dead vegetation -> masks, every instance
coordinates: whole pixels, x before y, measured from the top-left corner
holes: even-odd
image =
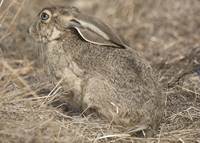
[[[176,0],[156,0],[143,1],[137,0],[124,0],[114,1],[110,0],[94,1],[85,0],[67,1],[62,0],[56,1],[5,0],[1,0],[0,5],[0,142],[176,142],[184,143],[189,142],[200,143],[200,80],[198,75],[200,62],[200,18],[198,14],[200,11],[200,2],[197,0],[190,1]],[[54,87],[49,80],[45,78],[45,74],[43,73],[42,60],[36,60],[42,56],[41,44],[35,44],[27,34],[27,30],[31,22],[42,8],[53,3],[63,5],[73,5],[89,14],[93,15],[102,19],[120,31],[129,42],[132,47],[143,55],[150,63],[156,72],[164,90],[166,97],[166,103],[165,116],[156,137],[148,139],[143,139],[132,137],[128,134],[133,130],[121,127],[116,125],[104,124],[101,119],[95,119],[70,112],[70,108],[66,106],[65,97],[60,96],[59,87]],[[38,49],[40,54],[37,56]]]

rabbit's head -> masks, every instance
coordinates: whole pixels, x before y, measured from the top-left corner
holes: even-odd
[[[112,46],[120,48],[125,48],[129,47],[128,43],[119,32],[114,29],[110,26],[98,19],[94,17],[83,14],[76,8],[72,6],[59,6],[57,7],[48,7],[43,9],[38,15],[33,22],[28,31],[31,36],[37,41],[40,41],[44,43],[62,38],[65,33],[70,31],[71,28],[76,29],[81,37],[86,41],[95,44]]]
[[[62,37],[62,36],[65,31],[66,27],[65,25],[66,21],[70,21],[75,13],[79,13],[78,9],[77,9],[74,7],[63,7],[59,6],[61,7],[48,7],[43,9],[38,15],[33,22],[29,28],[28,32],[35,40],[36,41],[40,41],[44,43],[46,43],[49,41],[51,41]]]

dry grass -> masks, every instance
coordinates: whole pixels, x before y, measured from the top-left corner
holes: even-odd
[[[54,89],[51,83],[45,77],[40,61],[35,60],[37,56],[35,47],[42,46],[33,44],[27,33],[27,29],[33,19],[42,8],[54,2],[52,1],[41,1],[37,0],[33,1],[27,0],[1,0],[0,5],[0,142],[99,142],[177,142],[184,143],[189,142],[200,143],[200,80],[195,70],[200,64],[200,18],[198,14],[200,13],[200,2],[197,0],[188,1],[178,0],[156,0],[143,1],[137,0],[122,0],[117,1],[109,0],[95,1],[83,0],[69,1],[60,0],[53,3],[65,4],[72,4],[91,15],[101,18],[108,23],[119,30],[129,42],[132,47],[143,55],[150,63],[156,72],[166,94],[166,103],[165,116],[156,138],[146,139],[141,139],[129,136],[131,129],[127,129],[120,126],[105,124],[99,119],[95,119],[70,113],[68,108],[65,104],[65,97],[60,96],[59,90],[59,86]]]

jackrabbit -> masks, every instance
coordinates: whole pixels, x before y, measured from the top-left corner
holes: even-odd
[[[132,127],[144,131],[147,137],[154,135],[160,124],[162,119],[164,107],[164,96],[160,86],[150,66],[145,59],[130,47],[128,43],[119,32],[114,29],[97,18],[83,14],[76,8],[71,6],[70,6],[57,6],[44,8],[35,19],[29,29],[29,33],[35,40],[45,43],[45,61],[47,74],[51,76],[55,84],[62,80],[63,91],[69,91],[72,93],[70,97],[70,103],[81,111],[85,111],[86,114],[93,112],[109,121],[113,121],[113,123],[127,127]]]

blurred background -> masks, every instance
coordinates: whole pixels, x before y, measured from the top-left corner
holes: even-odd
[[[200,80],[198,76],[200,61],[200,0],[150,0],[146,1],[134,0],[45,0],[1,0],[0,5],[0,88],[0,138],[9,141],[26,141],[28,138],[30,142],[55,138],[52,140],[60,142],[71,141],[78,142],[83,139],[86,142],[94,141],[96,137],[96,142],[108,142],[115,141],[117,138],[101,139],[97,139],[105,134],[124,133],[121,129],[114,129],[106,130],[106,127],[98,121],[98,127],[96,120],[92,120],[93,125],[89,124],[88,119],[78,119],[72,116],[72,121],[56,112],[54,108],[47,106],[40,108],[43,101],[43,96],[47,96],[53,86],[49,80],[45,78],[45,73],[43,73],[43,60],[44,46],[34,42],[26,31],[39,12],[46,6],[59,5],[72,5],[78,8],[82,12],[96,17],[101,19],[119,31],[130,44],[132,48],[144,56],[151,65],[156,73],[159,81],[161,83],[166,96],[166,103],[165,116],[157,136],[162,138],[155,142],[169,142],[200,142]],[[54,111],[52,116],[43,113],[44,118],[38,115],[39,109],[46,113],[49,108]],[[86,129],[94,132],[92,134],[85,130],[83,125],[75,125],[74,120],[77,119],[76,122],[82,122],[88,125]],[[138,139],[125,137],[117,140],[123,142],[125,138],[129,141]],[[66,128],[67,124],[73,124],[72,128]],[[104,131],[99,133],[93,127]],[[69,139],[75,132],[79,133]],[[62,126],[60,122],[61,117],[63,121]],[[66,115],[64,111],[59,111]]]

